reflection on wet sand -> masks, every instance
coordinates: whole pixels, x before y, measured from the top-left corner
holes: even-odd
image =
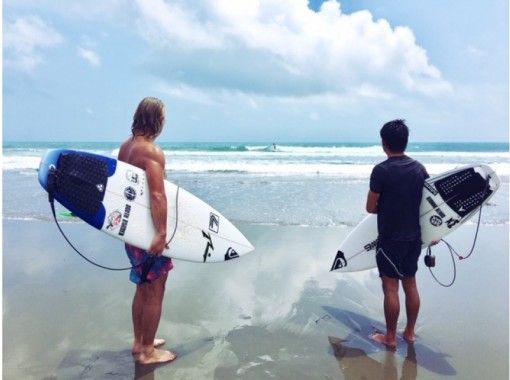
[[[127,378],[216,379],[220,380],[276,378],[280,380],[337,379],[368,373],[367,378],[395,378],[395,374],[411,379],[462,378],[504,378],[508,371],[508,330],[504,321],[508,321],[507,290],[497,285],[509,277],[500,274],[509,257],[502,255],[492,255],[501,261],[485,260],[485,270],[492,274],[482,281],[471,281],[480,271],[476,265],[446,294],[431,286],[423,286],[423,296],[429,300],[441,297],[441,302],[426,302],[429,308],[420,322],[423,334],[412,347],[401,341],[393,354],[367,337],[375,330],[384,328],[380,302],[381,290],[377,274],[370,271],[339,276],[328,272],[331,252],[348,230],[340,228],[320,228],[243,226],[258,250],[236,262],[210,266],[176,261],[169,283],[159,335],[167,339],[167,346],[180,355],[176,362],[156,367],[136,366],[128,349],[131,345],[131,303],[133,288],[123,273],[118,274],[92,269],[76,256],[56,237],[58,232],[52,224],[8,221],[4,225],[4,287],[3,302],[4,342],[17,342],[3,348],[3,376],[10,379]],[[79,246],[94,255],[94,259],[111,266],[123,266],[125,257],[118,254],[119,242],[77,223],[64,226]],[[492,328],[474,336],[468,333],[471,326],[486,323],[486,310],[492,310],[493,325],[502,326],[497,335]],[[480,236],[482,248],[505,234],[502,227]],[[459,329],[452,329],[443,322],[456,315]],[[482,366],[477,359],[488,352]],[[477,302],[466,302],[466,293]],[[491,297],[484,297],[487,288],[491,290]]]
[[[417,372],[418,366],[422,367],[439,375],[448,376],[455,375],[457,372],[446,359],[447,355],[439,352],[434,351],[421,342],[416,342],[410,345],[401,339],[395,352],[386,349],[382,346],[372,341],[369,336],[377,327],[377,321],[357,313],[328,306],[322,306],[327,313],[340,322],[351,329],[349,335],[343,339],[329,337],[330,344],[334,346],[335,356],[340,357],[344,360],[349,360],[355,357],[357,362],[350,363],[350,366],[360,366],[360,370],[365,370],[368,368],[374,368],[378,374],[383,367],[387,373],[394,373],[390,369],[394,367],[395,356],[405,357],[401,372],[412,379],[412,374]],[[381,351],[382,350],[387,351],[385,359],[382,368],[377,361],[367,356]],[[386,377],[391,379],[394,377]]]
[[[375,379],[394,380],[398,379],[398,371],[395,353],[389,350],[385,351],[384,359],[380,362],[368,356],[366,352],[361,349],[354,347],[350,347],[341,339],[329,336],[328,339],[333,349],[334,356],[337,358],[339,366],[346,380],[357,379]],[[417,372],[416,352],[413,344],[408,344],[407,349],[407,354],[401,368],[402,375],[399,379],[408,380],[413,380],[417,378]]]
[[[136,380],[153,380],[155,377],[154,372],[158,369],[172,364],[168,363],[144,365],[136,363],[130,350],[113,351],[70,350],[62,360],[57,369],[56,373],[56,377],[60,379],[96,379],[107,378],[128,379],[132,378]],[[209,338],[201,339],[186,343],[172,348],[172,350],[178,353],[180,359],[199,350],[210,350],[213,344],[214,338],[209,336]]]

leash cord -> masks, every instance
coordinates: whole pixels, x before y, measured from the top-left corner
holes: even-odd
[[[432,270],[431,267],[428,267],[431,274],[435,281],[440,285],[444,287],[451,287],[454,283],[456,279],[456,265],[454,255],[456,255],[460,261],[470,257],[474,251],[478,237],[479,230],[481,222],[482,209],[485,203],[483,201],[479,208],[477,226],[475,234],[471,248],[468,254],[464,256],[459,254],[453,247],[450,243],[443,239],[440,240],[446,245],[449,250],[452,259],[453,267],[453,277],[452,281],[448,284],[443,283],[437,279]],[[486,187],[482,196],[482,200],[486,196],[489,186],[490,176],[488,176],[486,180]],[[431,245],[427,249],[427,255],[431,255]]]
[[[55,210],[54,202],[52,194],[50,194],[49,199],[50,204],[54,220],[60,232],[64,238],[74,251],[85,260],[91,264],[102,269],[113,271],[123,271],[132,269],[142,265],[147,259],[146,257],[142,262],[137,265],[129,267],[123,268],[114,268],[102,265],[95,262],[89,259],[76,248],[67,237],[57,220]]]
[[[48,181],[48,198],[54,220],[60,232],[64,238],[71,247],[78,255],[91,264],[102,269],[113,271],[124,271],[133,269],[138,267],[144,264],[150,257],[146,257],[143,261],[136,265],[128,267],[122,268],[114,268],[102,265],[95,262],[90,259],[83,254],[73,245],[64,232],[61,227],[57,219],[55,210],[54,199],[54,188],[55,184],[54,180],[54,176],[57,175],[56,170],[57,169],[53,169],[50,177]],[[166,244],[167,245],[172,241],[174,237],[177,230],[178,220],[178,201],[180,185],[179,187],[178,185],[176,193],[176,220],[174,229],[172,235]]]
[[[453,265],[453,277],[450,283],[448,284],[441,282],[434,274],[430,266],[428,268],[432,276],[436,282],[440,285],[444,287],[451,287],[454,283],[456,279],[456,265],[454,255],[456,255],[460,261],[469,258],[472,254],[476,245],[478,237],[479,229],[481,223],[481,219],[482,209],[484,204],[483,201],[479,208],[477,226],[475,234],[471,248],[468,254],[464,256],[460,255],[453,247],[453,246],[443,239],[439,240],[446,244],[451,256]],[[400,278],[404,277],[390,258],[387,256],[382,248],[378,248],[376,255],[382,253],[383,255],[393,267],[395,271]],[[482,200],[485,196],[489,187],[489,183],[490,177],[488,177],[486,181],[486,186],[482,198]],[[427,255],[431,255],[431,246],[427,246]]]

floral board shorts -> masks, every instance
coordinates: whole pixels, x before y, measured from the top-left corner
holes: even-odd
[[[150,255],[147,251],[133,246],[126,243],[125,247],[127,255],[133,267],[130,273],[130,279],[133,283],[138,284],[149,283],[168,273],[173,267],[172,259],[164,256],[158,256]]]

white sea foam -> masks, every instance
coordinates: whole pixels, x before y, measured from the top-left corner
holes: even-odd
[[[351,178],[365,178],[369,176],[375,163],[344,163],[340,162],[336,163],[321,162],[322,160],[262,159],[251,158],[240,156],[236,158],[223,155],[203,155],[188,154],[187,157],[179,153],[179,157],[167,157],[167,170],[172,171],[194,173],[217,172],[232,172],[273,175],[314,175],[319,174],[341,176]],[[3,156],[3,171],[14,171],[35,170],[39,168],[40,156]],[[434,175],[466,164],[466,162],[424,163],[430,175]],[[510,176],[510,166],[508,162],[484,160],[501,176]],[[481,162],[476,159],[471,162]]]
[[[352,178],[365,178],[370,175],[372,169],[375,164],[386,158],[379,145],[360,147],[331,146],[327,147],[319,146],[277,146],[277,152],[268,151],[267,146],[261,145],[248,145],[245,150],[236,150],[237,146],[233,145],[233,150],[196,150],[192,148],[188,150],[164,150],[167,160],[167,167],[169,171],[196,173],[217,172],[233,172],[274,175],[311,175],[318,174],[331,175]],[[477,163],[487,163],[501,176],[510,176],[509,152],[453,152],[429,151],[427,152],[411,152],[409,155],[423,162],[431,176],[462,165]],[[44,152],[43,149],[10,149],[3,154],[3,171],[19,171],[34,170],[38,168],[40,159]],[[115,158],[118,153],[118,148],[107,150],[92,150],[93,153],[104,154]]]
[[[357,157],[364,158],[371,157],[375,159],[384,158],[385,155],[380,146],[360,147],[310,147],[288,146],[279,146],[273,151],[261,146],[248,146],[246,151],[233,150],[229,151],[199,150],[175,150],[165,149],[164,152],[167,157],[178,156],[210,156],[215,157],[222,156],[235,158],[240,157],[273,157],[277,158],[286,157],[329,157],[333,158],[350,157]],[[447,158],[478,159],[508,161],[510,158],[509,152],[476,152],[454,151],[412,151],[407,153],[412,157],[428,157]],[[115,155],[118,150],[111,153]]]
[[[28,156],[24,155],[20,156],[7,156],[3,155],[3,161],[2,165],[4,170],[15,170],[38,169],[41,158],[40,156]]]

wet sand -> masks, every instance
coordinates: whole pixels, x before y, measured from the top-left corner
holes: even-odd
[[[482,226],[476,250],[469,260],[457,262],[457,280],[451,288],[441,288],[420,261],[418,280],[422,298],[422,308],[417,327],[418,341],[412,346],[400,340],[397,352],[390,352],[366,338],[373,330],[384,328],[380,282],[375,271],[344,275],[329,272],[335,249],[350,230],[342,227],[321,228],[238,225],[257,249],[245,257],[225,263],[204,265],[177,261],[169,277],[159,335],[167,340],[167,347],[178,352],[180,357],[173,364],[158,366],[135,366],[129,350],[132,338],[130,309],[134,285],[128,281],[128,272],[112,272],[95,268],[76,255],[60,236],[56,226],[49,222],[3,220],[3,379],[116,379],[120,378],[161,379],[357,379],[361,377],[392,379],[503,379],[508,378],[508,267],[508,225]],[[120,267],[128,265],[121,243],[81,223],[64,223],[64,230],[82,251],[101,264]],[[469,249],[476,226],[466,224],[446,239],[463,252]],[[437,277],[448,282],[452,276],[451,258],[442,246],[436,249]],[[403,304],[398,328],[403,329],[405,320]]]

